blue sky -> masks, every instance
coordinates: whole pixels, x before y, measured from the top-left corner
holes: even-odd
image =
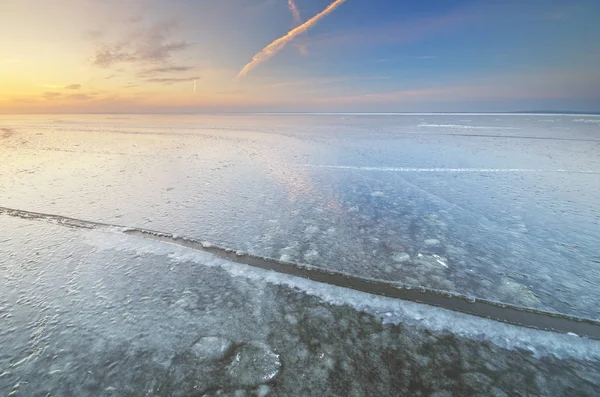
[[[600,1],[533,0],[513,1],[434,0],[430,1],[356,0],[339,1],[335,8],[272,50],[260,51],[326,9],[334,0],[293,0],[300,18],[295,17],[288,0],[51,0],[6,0],[0,7],[8,22],[0,26],[0,36],[14,38],[0,43],[0,112],[90,112],[113,111],[149,112],[260,111],[379,111],[388,112],[554,110],[600,111]]]

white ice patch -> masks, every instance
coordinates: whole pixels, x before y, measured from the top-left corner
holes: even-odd
[[[518,130],[518,128],[511,127],[507,127],[487,126],[460,125],[452,124],[436,124],[422,123],[417,126],[423,128],[445,128],[449,129],[472,130]]]
[[[305,252],[303,256],[305,260],[309,262],[313,261],[318,260],[320,256],[317,250],[312,249]]]
[[[319,232],[319,228],[317,226],[311,225],[312,226],[308,226],[305,230],[305,235],[310,237],[311,236]]]
[[[439,256],[434,254],[435,255],[433,255],[436,260],[436,262],[443,266],[443,267],[448,268],[448,266],[444,260],[440,257]]]
[[[408,253],[404,252],[400,252],[393,255],[392,258],[393,261],[398,263],[402,263],[406,262],[410,260],[410,256]]]
[[[572,121],[578,123],[583,123],[596,124],[600,125],[600,119],[576,119]]]

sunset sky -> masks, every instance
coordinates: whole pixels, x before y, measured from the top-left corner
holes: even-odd
[[[600,111],[600,0],[489,0],[145,0],[1,0],[0,5],[0,113],[203,112],[398,112],[560,110]]]

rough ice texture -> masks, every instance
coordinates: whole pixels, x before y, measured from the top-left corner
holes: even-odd
[[[176,263],[183,262],[193,262],[201,266],[219,267],[227,271],[231,276],[280,285],[285,285],[320,298],[329,304],[352,307],[358,311],[368,313],[377,317],[385,324],[408,324],[423,329],[435,331],[446,331],[461,337],[483,341],[487,340],[503,348],[514,350],[519,349],[530,351],[536,358],[551,355],[561,359],[575,358],[596,360],[600,359],[600,342],[584,338],[575,339],[569,335],[529,329],[435,307],[365,293],[340,287],[314,282],[304,279],[246,266],[215,257],[210,254],[167,244],[155,243],[149,244],[142,239],[130,238],[124,241],[122,237],[92,230],[88,235],[87,242],[102,249],[112,249],[136,252],[140,255],[144,254],[167,255]],[[437,265],[437,269],[445,269],[441,266]]]
[[[3,350],[0,356],[0,394],[7,395],[16,390],[22,395],[132,395],[210,396],[257,395],[289,396],[306,395],[334,396],[347,395],[477,395],[484,389],[486,395],[520,394],[547,395],[593,395],[599,386],[598,342],[513,327],[429,307],[387,299],[249,268],[178,246],[100,230],[77,230],[0,216],[3,227],[0,231],[0,255],[7,259],[0,263]]]
[[[326,267],[364,277],[403,282],[576,315],[600,318],[598,256],[600,197],[598,116],[460,115],[345,115],[215,116],[129,116],[116,122],[103,116],[0,116],[1,140],[0,205],[189,236],[237,251]],[[534,331],[430,307],[378,297],[252,269],[178,247],[99,231],[87,232],[0,218],[0,394],[43,395],[317,395],[594,395],[599,388],[598,342],[574,336]],[[238,387],[226,371],[239,349],[260,343],[280,359],[280,372],[266,384]],[[214,351],[194,344],[204,337],[231,341],[231,349]],[[404,262],[394,261],[394,254],[404,252],[411,258]],[[426,239],[437,239],[439,244],[425,244]],[[258,382],[270,376],[259,373]]]

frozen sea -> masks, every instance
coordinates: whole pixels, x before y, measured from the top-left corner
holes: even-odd
[[[535,330],[407,301],[384,297],[254,268],[201,251],[125,233],[122,227],[154,230],[288,263],[313,266],[353,276],[487,300],[600,322],[600,117],[587,115],[481,114],[241,114],[233,115],[0,115],[0,395],[202,396],[395,395],[451,396],[476,395],[595,395],[600,387],[600,341],[569,334]],[[107,225],[92,228],[89,221]]]

